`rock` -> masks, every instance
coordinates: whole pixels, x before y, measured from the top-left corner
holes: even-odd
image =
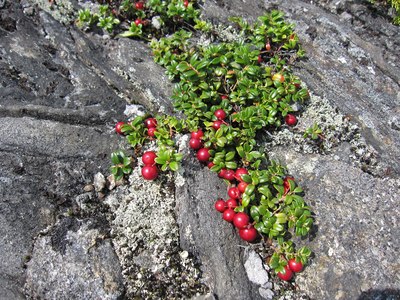
[[[179,235],[181,248],[193,254],[200,259],[203,272],[212,293],[219,299],[262,299],[258,291],[248,278],[243,259],[243,247],[248,247],[239,238],[232,225],[222,220],[220,213],[216,212],[213,206],[216,199],[226,196],[226,185],[217,179],[217,175],[211,172],[194,160],[193,156],[186,147],[180,149],[184,154],[182,166],[176,179],[176,213],[179,226]]]
[[[198,294],[206,294],[207,288],[201,281],[201,272],[193,255],[187,251],[182,251],[179,246],[179,232],[174,213],[175,199],[173,191],[170,187],[172,179],[161,173],[156,181],[145,181],[140,174],[140,168],[136,167],[129,179],[129,186],[120,186],[111,191],[104,201],[109,207],[109,219],[114,246],[119,258],[126,287],[126,297],[130,299],[139,298],[153,299],[168,298],[189,298]]]
[[[269,277],[268,272],[266,271],[262,261],[260,257],[256,252],[252,251],[248,254],[248,257],[244,265],[247,275],[250,281],[256,284],[261,285],[263,286],[267,284]]]
[[[275,294],[274,293],[271,289],[266,289],[262,287],[260,287],[259,290],[260,295],[265,299],[272,300]]]
[[[110,153],[123,143],[114,133],[114,124],[125,112],[130,117],[143,112],[129,105],[142,105],[147,111],[172,113],[171,95],[172,85],[164,74],[164,70],[153,62],[148,46],[135,40],[115,39],[93,33],[84,34],[70,25],[79,1],[54,1],[40,0],[0,1],[0,126],[3,130],[0,136],[0,250],[3,258],[0,263],[0,299],[25,299],[26,295],[39,298],[117,298],[140,294],[144,298],[165,298],[165,294],[183,298],[238,299],[268,299],[274,292],[277,299],[307,299],[307,294],[316,299],[395,299],[399,297],[396,255],[399,248],[396,218],[398,214],[397,193],[399,189],[400,157],[399,123],[396,115],[399,111],[399,30],[368,4],[360,1],[209,1],[204,7],[204,17],[218,23],[233,15],[242,15],[252,22],[262,12],[275,7],[283,11],[294,24],[308,57],[295,66],[295,71],[311,89],[312,99],[303,105],[304,117],[293,131],[282,129],[275,140],[265,136],[263,140],[275,145],[267,150],[271,156],[281,159],[305,189],[307,201],[315,213],[316,226],[311,238],[297,243],[310,243],[314,256],[304,271],[295,277],[301,291],[274,289],[267,283],[261,287],[250,280],[246,271],[246,254],[252,246],[242,242],[230,224],[224,223],[211,206],[217,196],[225,196],[225,187],[215,176],[192,159],[188,152],[174,188],[170,177],[162,175],[155,185],[140,181],[137,168],[131,179],[131,187],[119,186],[103,197],[105,204],[83,189],[97,172],[108,173]],[[327,135],[323,149],[310,141],[300,141],[300,133],[316,119]],[[286,137],[296,144],[289,150],[280,143]],[[227,39],[235,36],[232,27],[223,31]],[[113,242],[102,238],[113,231]],[[67,264],[83,269],[69,268]]]
[[[399,179],[378,178],[364,172],[358,168],[336,159],[332,156],[302,155],[286,149],[277,149],[270,155],[288,165],[289,171],[299,182],[306,192],[306,200],[315,213],[315,226],[314,231],[307,243],[314,252],[314,256],[304,271],[296,276],[296,283],[313,299],[335,298],[340,299],[359,298],[361,291],[378,290],[387,291],[396,286],[398,275],[395,267],[398,260],[397,250],[400,246],[400,239],[399,232],[392,229],[396,228],[396,217],[400,212],[400,208],[396,205],[400,183]]]
[[[97,173],[96,173],[94,177],[94,181],[93,184],[96,192],[100,192],[101,191],[105,188],[106,184],[106,180],[103,174],[99,172]]]
[[[38,237],[34,244],[31,260],[27,264],[25,292],[30,299],[118,299],[123,295],[124,291],[119,261],[114,251],[110,240],[104,240],[104,236],[96,229],[91,229],[92,225],[90,221],[79,222],[75,219],[64,219],[53,227],[52,234]]]

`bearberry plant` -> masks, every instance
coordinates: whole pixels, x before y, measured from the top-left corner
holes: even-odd
[[[309,96],[307,89],[301,87],[299,79],[291,73],[290,65],[303,54],[292,24],[285,23],[282,12],[274,11],[258,18],[257,23],[251,24],[240,18],[231,18],[236,27],[234,40],[222,41],[210,23],[198,19],[199,15],[195,2],[176,0],[166,1],[151,0],[138,2],[126,1],[110,4],[114,15],[124,17],[124,22],[130,27],[119,35],[127,37],[157,37],[161,34],[175,32],[168,36],[152,40],[150,44],[155,61],[166,69],[166,74],[175,84],[172,98],[176,110],[184,114],[185,119],[162,115],[137,117],[127,123],[119,124],[115,131],[126,136],[128,143],[138,152],[147,141],[156,141],[158,148],[158,153],[145,153],[142,158],[143,163],[142,174],[145,179],[152,180],[158,177],[158,169],[176,171],[183,156],[177,152],[177,134],[191,133],[189,146],[196,154],[197,159],[226,181],[228,187],[227,200],[219,199],[213,204],[224,220],[233,223],[242,239],[250,243],[264,238],[274,251],[270,259],[270,265],[282,279],[290,280],[295,272],[304,266],[311,252],[306,246],[296,251],[290,236],[304,237],[308,234],[313,224],[311,213],[303,198],[303,191],[282,165],[269,159],[263,148],[258,142],[257,135],[285,126],[296,126],[297,120],[292,107],[294,103],[305,101]],[[114,154],[112,171],[115,176],[123,177],[125,159],[116,159]],[[204,44],[195,43],[200,34],[195,28],[219,42]],[[161,27],[157,30],[149,27],[157,21]]]

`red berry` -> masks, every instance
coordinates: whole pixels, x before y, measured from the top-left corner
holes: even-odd
[[[209,162],[207,165],[207,166],[210,170],[215,164],[213,162]]]
[[[221,98],[223,100],[227,99],[229,97],[226,95],[222,95]]]
[[[222,120],[226,118],[226,114],[224,110],[220,109],[218,109],[214,112],[214,116],[217,117],[218,120]]]
[[[228,190],[228,194],[230,198],[235,199],[239,199],[241,194],[240,193],[239,189],[236,187],[232,187]]]
[[[288,265],[286,265],[283,272],[278,272],[277,274],[279,278],[285,281],[289,281],[293,276],[293,272],[290,269]]]
[[[137,25],[135,26],[140,26],[138,25],[142,24],[142,20],[141,19],[137,19],[133,22]]]
[[[223,213],[226,209],[226,204],[224,200],[220,199],[216,201],[215,205],[214,205],[216,210],[221,213]]]
[[[203,131],[200,129],[199,129],[196,131],[191,132],[191,138],[202,139],[200,138],[204,136],[204,135]]]
[[[258,62],[260,65],[263,61],[263,59],[261,55],[258,55]]]
[[[221,126],[223,122],[219,120],[215,121],[214,120],[212,127],[216,130],[218,130]]]
[[[235,173],[235,177],[238,181],[242,181],[242,175],[248,175],[248,173],[247,169],[243,168],[238,168]]]
[[[229,181],[231,181],[235,179],[235,172],[232,170],[226,170],[225,174],[224,174],[223,178]]]
[[[191,140],[190,138],[189,145],[192,149],[196,150],[201,148],[202,144],[201,140],[196,138],[192,138]]]
[[[122,130],[122,126],[126,123],[122,122],[117,122],[119,123],[116,123],[115,127],[115,131],[119,134],[123,134]]]
[[[296,272],[294,273],[301,272],[303,268],[303,264],[301,262],[295,261],[297,260],[293,258],[288,261],[288,265],[291,271]]]
[[[224,178],[225,176],[225,172],[226,174],[227,169],[224,168],[220,170],[218,174],[218,175],[220,178]]]
[[[144,122],[146,128],[158,127],[157,126],[157,120],[154,118],[147,118]]]
[[[244,229],[249,223],[250,219],[248,215],[246,213],[242,212],[238,212],[235,216],[233,222],[236,227],[240,229]]]
[[[147,165],[142,168],[141,173],[144,179],[149,180],[154,180],[158,175],[158,170],[156,166],[153,166]]]
[[[234,218],[235,214],[234,210],[229,208],[227,209],[223,212],[223,219],[228,222],[232,222]]]
[[[296,125],[297,121],[297,119],[295,115],[291,114],[287,114],[285,118],[285,122],[288,126],[292,126]]]
[[[209,150],[208,148],[202,148],[197,151],[197,159],[202,162],[206,162],[208,161],[210,157]]]
[[[135,8],[139,10],[141,10],[145,7],[144,6],[143,2],[136,2],[135,4]]]
[[[144,153],[142,157],[142,162],[146,165],[153,165],[155,164],[155,160],[157,157],[156,153],[152,151],[148,151]]]
[[[294,86],[298,89],[302,88],[301,87],[301,84],[299,83],[294,83]]]
[[[271,50],[271,46],[270,43],[266,43],[265,47],[266,51],[270,51]]]
[[[184,4],[185,7],[188,7],[189,3],[189,1],[185,0],[183,4]]]
[[[236,200],[234,199],[229,199],[225,202],[227,207],[233,209],[237,207],[238,205]]]
[[[290,185],[289,180],[293,180],[295,179],[291,176],[286,176],[288,177],[285,177],[283,181],[284,191],[284,195],[286,195],[290,190]]]
[[[252,242],[257,238],[258,234],[257,230],[252,226],[247,227],[249,228],[239,229],[239,236],[244,240],[248,242]]]
[[[147,131],[148,135],[148,136],[153,137],[155,136],[156,128],[155,127],[152,127],[148,128],[148,133]]]
[[[246,188],[248,185],[246,182],[243,181],[239,183],[237,187],[238,187],[239,191],[242,193],[244,193]]]

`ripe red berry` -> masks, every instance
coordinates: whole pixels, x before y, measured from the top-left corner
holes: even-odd
[[[226,118],[226,114],[224,110],[220,109],[218,109],[214,112],[214,116],[219,120],[222,120]]]
[[[213,162],[209,162],[207,165],[207,166],[210,170],[215,164]]]
[[[198,160],[202,162],[206,162],[208,161],[210,157],[209,150],[208,148],[202,148],[197,151],[197,155],[196,155]]]
[[[261,55],[258,55],[258,62],[260,65],[263,61],[263,59]]]
[[[295,115],[291,114],[287,114],[285,118],[285,122],[288,126],[292,126],[296,125],[297,121],[297,119]]]
[[[154,180],[158,175],[158,170],[156,166],[153,166],[147,165],[142,168],[141,173],[144,179],[149,180]]]
[[[134,22],[138,27],[141,23],[142,25],[142,20],[141,19],[136,19]]]
[[[183,4],[184,4],[185,7],[188,7],[189,3],[189,1],[185,0]]]
[[[286,176],[283,181],[284,191],[284,195],[285,195],[289,192],[290,188],[290,185],[289,180],[293,180],[295,179],[291,176]]]
[[[303,268],[303,264],[299,261],[295,261],[297,260],[293,258],[288,261],[288,265],[291,271],[296,272],[294,273],[301,272]]]
[[[191,132],[191,138],[202,139],[200,138],[204,136],[204,135],[203,131],[200,129],[199,129],[196,131]]]
[[[241,194],[240,193],[240,192],[237,187],[232,187],[228,190],[228,194],[230,198],[235,199],[239,199]]]
[[[218,174],[218,175],[220,178],[224,178],[225,176],[225,172],[226,174],[227,169],[224,168],[220,170]]]
[[[233,224],[236,225],[234,226],[240,229],[243,229],[249,224],[250,218],[246,213],[242,212],[238,212],[235,216],[233,220]]]
[[[144,6],[143,2],[136,2],[135,4],[135,8],[139,10],[143,10]]]
[[[223,212],[223,219],[228,222],[232,222],[234,218],[235,214],[234,210],[229,208],[227,209]]]
[[[265,47],[266,51],[270,51],[271,50],[271,46],[270,43],[266,43]]]
[[[252,226],[247,227],[249,228],[239,229],[239,236],[244,240],[248,242],[252,242],[257,238],[258,234],[257,230]]]
[[[294,86],[298,89],[302,88],[301,87],[301,84],[299,83],[294,83]]]
[[[155,164],[155,160],[157,157],[156,153],[152,151],[147,151],[143,154],[142,158],[142,162],[146,165],[153,165]]]
[[[221,95],[221,99],[224,100],[228,98],[228,96],[226,95]]]
[[[289,281],[293,276],[293,272],[290,269],[288,265],[286,265],[283,272],[278,272],[277,274],[279,278],[285,281]]]
[[[231,181],[235,179],[235,172],[232,170],[226,170],[225,174],[224,174],[223,178],[229,181]]]
[[[237,207],[238,205],[236,200],[234,199],[229,199],[225,202],[227,207],[233,209]]]
[[[155,127],[151,127],[149,128],[148,129],[148,133],[147,131],[148,136],[153,137],[155,136],[156,129]]]
[[[242,181],[242,175],[248,175],[248,170],[244,168],[238,168],[235,173],[235,177],[238,181]]]
[[[157,120],[154,118],[147,118],[144,122],[146,128],[158,127],[157,126]]]
[[[196,150],[201,148],[202,144],[201,140],[196,138],[192,138],[191,140],[190,138],[189,145],[192,149]]]
[[[237,186],[240,192],[243,193],[245,192],[246,188],[248,185],[246,182],[243,181],[239,183],[238,186]]]
[[[223,122],[220,120],[216,120],[218,121],[214,121],[212,127],[216,130],[218,130],[221,126]]]
[[[216,201],[215,205],[214,205],[216,210],[221,213],[222,213],[227,209],[225,201],[221,199],[220,199]]]
[[[119,123],[116,123],[115,127],[115,131],[119,134],[123,134],[122,130],[122,126],[126,123],[122,122],[117,122]]]

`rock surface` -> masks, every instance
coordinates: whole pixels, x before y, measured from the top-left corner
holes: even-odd
[[[27,263],[26,282],[25,288],[28,298],[38,299],[118,299],[124,295],[124,287],[118,258],[115,253],[110,239],[105,239],[105,233],[93,228],[93,222],[89,221],[82,222],[72,218],[64,218],[52,228],[51,233],[37,238],[35,242],[31,260]]]
[[[171,178],[163,178],[155,185],[140,181],[132,174],[130,187],[118,186],[106,196],[103,181],[94,189],[92,184],[96,173],[108,174],[109,156],[121,143],[114,134],[113,124],[131,110],[127,103],[138,103],[150,111],[171,112],[171,85],[163,74],[164,70],[152,62],[149,49],[143,43],[127,39],[117,40],[91,33],[85,34],[70,25],[79,1],[0,1],[0,237],[0,299],[50,298],[67,299],[132,299],[135,294],[136,284],[146,283],[149,290],[172,284],[182,285],[183,278],[175,273],[153,275],[166,268],[153,260],[159,256],[163,262],[171,262],[190,279],[196,279],[189,294],[175,292],[177,298],[197,292],[197,298],[220,299],[299,299],[306,294],[315,299],[398,299],[400,233],[398,229],[400,174],[399,74],[400,32],[382,12],[364,1],[207,1],[203,7],[204,17],[216,22],[225,22],[230,15],[240,15],[253,20],[264,11],[273,8],[283,10],[296,27],[309,58],[297,64],[295,71],[311,89],[313,99],[297,129],[315,121],[324,122],[327,138],[322,152],[319,145],[298,139],[296,130],[284,130],[273,138],[265,137],[271,156],[280,159],[305,189],[308,202],[316,215],[315,231],[309,242],[314,252],[310,265],[295,279],[303,294],[294,291],[282,292],[282,287],[271,278],[264,282],[248,272],[249,258],[257,247],[242,243],[232,227],[221,219],[211,206],[216,196],[225,196],[225,186],[212,174],[198,164],[187,151],[183,166],[173,186]],[[152,222],[141,227],[137,217],[146,213],[146,199],[152,202],[147,208],[168,224],[173,240],[172,247],[165,244],[165,236],[153,236]],[[295,144],[295,152],[283,146],[289,136]],[[155,237],[150,241],[140,238],[140,234]],[[157,190],[154,197],[147,193],[153,188]],[[139,199],[138,192],[147,196]]]

